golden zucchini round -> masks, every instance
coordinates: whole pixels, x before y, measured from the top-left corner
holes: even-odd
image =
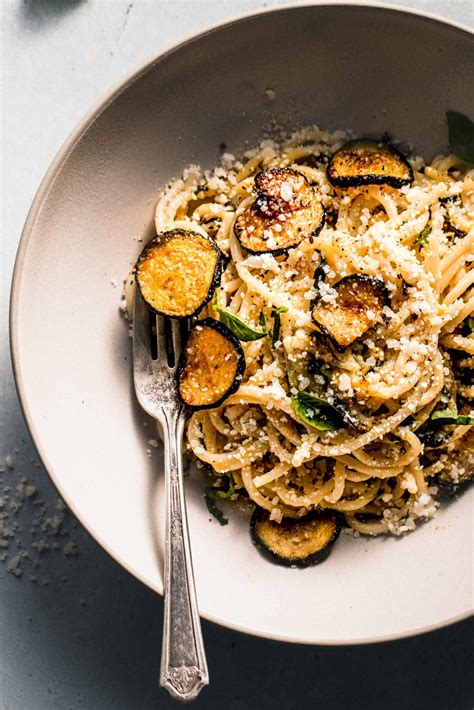
[[[284,253],[290,248],[295,247],[304,239],[315,235],[322,229],[324,222],[324,210],[314,190],[304,175],[293,169],[274,168],[263,170],[256,175],[254,184],[255,200],[235,221],[234,231],[242,246],[250,253],[257,254],[270,252],[276,255]]]
[[[323,562],[327,558],[339,535],[342,527],[340,516],[329,511],[325,511],[321,513],[311,513],[299,519],[290,519],[284,518],[281,523],[270,520],[269,512],[257,507],[253,514],[250,526],[253,542],[263,554],[276,563],[285,566],[305,567]]]
[[[338,350],[343,350],[359,338],[368,330],[378,323],[383,322],[383,308],[390,303],[389,293],[383,281],[377,278],[360,274],[345,277],[334,285],[332,289],[338,293],[334,300],[324,300],[320,296],[313,302],[312,313],[313,320],[323,334],[328,337]]]
[[[175,229],[158,235],[145,246],[136,264],[136,279],[141,295],[149,307],[157,314],[177,318],[186,318],[196,315],[210,299],[219,283],[221,272],[221,252],[213,240],[200,234],[182,229]]]
[[[340,187],[348,187],[368,185],[380,185],[385,184],[397,188],[410,184],[413,180],[413,170],[403,154],[390,144],[368,139],[349,141],[333,154],[327,166],[327,175],[330,182],[334,185]]]
[[[222,323],[211,318],[207,318],[195,324],[189,333],[178,367],[178,395],[181,402],[194,410],[217,407],[239,387],[245,368],[245,357],[240,343],[229,328]]]

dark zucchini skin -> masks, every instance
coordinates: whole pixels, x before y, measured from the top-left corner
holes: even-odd
[[[304,175],[294,169],[286,168],[273,168],[260,171],[255,177],[254,191],[256,195],[254,202],[237,219],[234,226],[235,235],[249,254],[271,253],[276,256],[288,253],[290,249],[297,247],[306,238],[316,237],[323,227],[325,219],[324,209],[318,200],[312,187]],[[279,193],[284,183],[294,184],[299,183],[304,194],[295,196],[288,200],[283,199]],[[274,246],[262,245],[257,249],[257,243],[266,242],[262,234],[266,231],[273,232]],[[288,230],[295,231],[293,238],[288,238]],[[282,231],[277,233],[276,226],[281,227]],[[278,240],[283,241],[284,246],[278,245]],[[256,240],[255,246],[252,246],[252,240]],[[282,222],[279,217],[287,217]],[[250,226],[254,231],[248,232]]]
[[[327,167],[327,178],[335,186],[344,188],[368,185],[387,185],[397,188],[411,184],[414,178],[412,169],[404,155],[389,143],[370,139],[356,139],[346,143],[332,155]],[[406,172],[406,177],[400,177],[389,173],[377,172],[365,174],[357,174],[357,161],[361,161],[361,168],[364,161],[362,153],[367,148],[374,148],[374,154],[385,154],[387,160],[391,160],[402,166]],[[341,174],[338,170],[338,163],[343,161],[346,156],[353,163],[352,167],[355,174]]]
[[[327,510],[321,513],[311,513],[299,519],[283,519],[281,523],[270,521],[268,512],[258,506],[251,517],[250,528],[252,540],[261,553],[271,561],[283,566],[303,568],[320,563],[327,559],[342,529],[342,516]],[[308,535],[316,534],[312,527],[323,521],[326,525],[331,520],[330,529],[323,546],[304,557],[292,556],[289,547],[287,554],[282,554],[271,548],[263,538],[264,526],[270,526],[273,534],[281,534],[282,538],[290,534],[292,529],[297,537],[305,528]],[[286,540],[282,539],[283,545]]]
[[[360,282],[365,283],[376,289],[381,300],[381,308],[390,305],[391,301],[389,292],[385,284],[381,279],[364,274],[357,274],[344,277],[332,286],[336,291],[343,284],[349,282]],[[362,333],[346,344],[341,344],[328,327],[321,324],[314,316],[314,310],[321,300],[321,296],[317,296],[313,301],[311,305],[311,311],[313,316],[313,320],[322,334],[332,344],[336,351],[342,352],[348,347],[365,334],[369,329],[375,325],[377,321],[367,327]]]
[[[182,229],[175,229],[159,234],[146,244],[137,261],[135,271],[135,279],[143,299],[152,312],[160,315],[177,319],[185,319],[196,316],[209,301],[212,297],[216,288],[220,285],[222,270],[223,256],[218,246],[210,237]],[[216,255],[216,261],[213,275],[207,292],[205,298],[201,301],[197,307],[180,315],[167,313],[163,310],[157,310],[147,299],[140,282],[139,274],[141,265],[145,260],[149,253],[155,246],[163,244],[170,241],[176,237],[187,237],[191,239],[196,238],[207,241],[214,251]]]
[[[212,318],[207,318],[197,322],[189,332],[179,360],[177,372],[177,388],[179,401],[193,411],[215,408],[219,406],[232,394],[238,390],[244,373],[246,365],[244,353],[241,344],[229,328],[221,322]],[[196,327],[207,327],[211,328],[224,337],[230,342],[237,355],[237,366],[233,381],[225,393],[216,400],[210,403],[202,405],[191,405],[183,399],[181,395],[180,386],[181,379],[186,367],[187,346],[193,332]]]

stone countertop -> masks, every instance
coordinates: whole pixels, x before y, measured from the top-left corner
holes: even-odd
[[[58,503],[57,495],[32,446],[17,399],[9,363],[7,314],[10,279],[21,230],[30,204],[41,179],[60,145],[91,104],[124,74],[152,54],[211,23],[245,12],[282,3],[244,0],[1,0],[3,69],[2,124],[2,214],[1,347],[0,472],[0,496],[6,492],[19,510],[9,512],[14,524],[13,552],[0,549],[0,557],[8,555],[0,567],[0,709],[5,710],[149,710],[174,706],[158,686],[163,600],[117,566]],[[195,704],[195,708],[298,710],[307,706],[330,709],[468,710],[472,705],[469,622],[399,642],[353,647],[322,647],[294,646],[248,637],[205,622],[203,628],[212,682]],[[473,0],[414,0],[400,3],[474,25]],[[44,550],[32,548],[32,527],[43,528]],[[7,570],[14,556],[23,570],[20,578]],[[31,559],[20,557],[23,550]]]

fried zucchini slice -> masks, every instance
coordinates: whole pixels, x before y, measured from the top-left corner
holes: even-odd
[[[378,185],[385,184],[397,188],[410,184],[413,180],[413,170],[403,154],[390,144],[368,139],[349,141],[333,154],[327,166],[327,175],[330,182],[334,185],[340,187],[348,187],[374,184]]]
[[[338,293],[333,301],[324,300],[321,295],[313,302],[312,317],[321,332],[328,337],[338,350],[342,351],[363,335],[368,330],[383,320],[383,309],[390,301],[388,290],[382,280],[374,277],[360,274],[346,277],[337,282],[332,288]]]
[[[260,171],[255,178],[254,191],[256,195],[254,202],[237,218],[234,228],[235,233],[241,244],[249,253],[256,254],[270,252],[276,255],[284,253],[291,247],[295,247],[306,237],[314,236],[322,229],[324,222],[324,210],[315,192],[304,175],[293,169],[274,168]]]
[[[269,512],[257,507],[253,514],[250,525],[252,540],[260,551],[274,562],[284,566],[293,566],[302,568],[323,562],[328,556],[341,531],[341,523],[338,515],[328,511],[321,513],[311,513],[300,519],[283,519],[281,523],[270,520]]]
[[[136,280],[142,296],[147,305],[157,314],[176,318],[186,318],[196,315],[211,298],[221,277],[221,252],[213,240],[191,231],[176,229],[159,234],[146,245],[139,258],[136,267]]]
[[[240,343],[227,326],[220,322],[211,318],[207,318],[197,323],[190,331],[178,367],[178,394],[181,402],[194,410],[217,407],[239,387],[245,368],[245,360],[243,351]]]

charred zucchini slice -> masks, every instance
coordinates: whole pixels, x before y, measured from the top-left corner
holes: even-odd
[[[267,511],[257,507],[253,514],[250,525],[253,542],[262,553],[273,561],[284,566],[294,566],[302,568],[323,562],[328,556],[340,533],[341,529],[340,517],[329,511],[322,513],[311,513],[301,519],[283,519],[281,524],[271,520]]]
[[[350,345],[372,327],[383,320],[383,308],[390,303],[389,293],[383,281],[375,277],[360,274],[344,277],[332,287],[337,293],[334,300],[325,300],[319,296],[313,304],[312,317],[321,332],[328,337],[338,350],[343,350]]]
[[[240,343],[227,326],[216,320],[208,318],[198,322],[190,331],[178,367],[178,394],[181,402],[195,410],[217,407],[239,387],[245,368],[245,360],[243,351]]]
[[[186,318],[197,314],[210,299],[219,281],[221,273],[221,254],[219,248],[212,240],[194,232],[181,229],[175,229],[158,235],[147,244],[139,257],[136,268],[136,280],[142,296],[149,307],[157,314],[177,318]]]
[[[241,244],[249,253],[256,254],[271,252],[275,254],[282,254],[289,248],[297,246],[304,238],[317,235],[324,223],[324,211],[313,189],[304,175],[293,169],[274,168],[261,171],[255,177],[254,191],[256,195],[253,204],[237,218],[234,228],[235,233]]]
[[[334,186],[347,187],[375,184],[385,184],[397,188],[410,184],[413,180],[413,171],[405,157],[395,148],[390,144],[368,139],[350,141],[342,146],[339,150],[335,152],[328,163],[327,172],[328,179]]]

